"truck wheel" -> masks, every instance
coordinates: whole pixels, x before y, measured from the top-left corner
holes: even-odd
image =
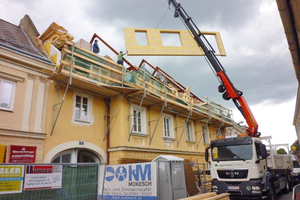
[[[290,184],[287,177],[286,179],[285,177],[285,188],[282,190],[284,194],[288,194],[290,190]]]
[[[270,200],[275,200],[276,198],[276,196],[273,183],[270,183],[270,187],[267,195],[267,199]]]

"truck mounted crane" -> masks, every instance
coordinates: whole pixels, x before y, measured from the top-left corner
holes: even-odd
[[[189,30],[199,47],[204,51],[205,55],[213,69],[220,83],[218,91],[222,93],[225,100],[232,100],[247,122],[248,128],[246,131],[246,137],[227,137],[212,141],[210,145],[205,151],[205,160],[209,163],[211,175],[213,179],[212,184],[212,191],[219,193],[230,193],[230,199],[268,199],[273,200],[276,198],[276,194],[282,191],[287,192],[291,189],[290,186],[291,181],[289,177],[290,170],[285,168],[281,168],[276,165],[276,160],[271,152],[269,158],[275,163],[272,167],[268,167],[267,162],[268,153],[266,147],[262,142],[265,138],[270,144],[271,136],[265,137],[260,137],[261,134],[258,131],[258,125],[244,97],[242,92],[235,88],[227,75],[225,70],[217,58],[214,50],[207,39],[198,28],[191,18],[179,3],[174,0],[168,0],[169,5],[171,4],[174,8],[174,18],[180,17],[188,30]]]
[[[174,17],[176,18],[181,17],[181,18],[194,38],[198,45],[204,51],[205,55],[209,61],[217,76],[221,84],[218,88],[218,91],[224,95],[222,95],[225,100],[232,100],[245,119],[248,126],[249,127],[246,132],[248,136],[254,137],[258,137],[261,135],[258,131],[258,125],[255,118],[252,113],[244,97],[242,92],[236,89],[231,81],[227,75],[225,70],[222,65],[219,61],[215,54],[215,51],[206,38],[198,28],[191,18],[179,3],[176,2],[176,0],[169,0],[169,5],[171,3],[175,10]]]

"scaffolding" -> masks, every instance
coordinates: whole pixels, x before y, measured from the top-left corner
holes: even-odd
[[[52,135],[55,127],[60,113],[64,102],[65,100],[66,95],[69,87],[72,83],[72,76],[74,60],[74,54],[73,56],[75,46],[75,42],[72,46],[71,61],[70,70],[70,74],[69,78],[66,79],[62,81],[57,83],[56,85],[55,94],[55,101],[53,107],[53,122],[50,134],[51,137]],[[67,80],[68,80],[67,87],[66,85],[65,91],[63,97],[61,94],[59,87],[60,84],[66,81]],[[59,93],[62,98],[62,101],[58,103],[56,103],[57,97],[57,93]],[[59,104],[59,109],[57,115],[55,116],[56,105],[57,107]]]
[[[126,68],[118,64],[110,58],[97,55],[89,50],[75,44],[72,40],[62,41],[62,42],[56,46],[61,53],[61,57],[58,68],[52,78],[57,82],[56,86],[55,101],[53,107],[53,123],[50,135],[52,135],[68,91],[71,85],[75,88],[78,88],[91,93],[97,94],[106,99],[110,99],[114,97],[119,97],[115,107],[111,110],[110,114],[106,114],[105,118],[110,117],[109,121],[102,140],[106,140],[108,133],[116,114],[121,100],[126,98],[128,102],[128,143],[133,134],[134,122],[133,118],[135,117],[130,111],[132,103],[136,104],[147,109],[148,115],[147,128],[149,128],[149,145],[151,145],[163,113],[170,113],[174,115],[176,120],[177,146],[178,147],[187,128],[187,124],[190,120],[194,121],[195,125],[200,122],[205,124],[207,130],[209,124],[214,124],[218,129],[218,134],[223,127],[232,126],[232,114],[230,110],[207,98],[203,101],[191,92],[190,89],[185,87],[160,68],[153,66],[143,59],[138,68],[134,66],[124,58],[125,63],[130,67]],[[116,54],[119,53],[95,33],[90,43],[92,43],[96,37]],[[159,116],[158,114],[154,120],[151,116],[153,107],[160,108]],[[177,120],[178,116],[184,117],[184,126],[177,126]],[[203,137],[203,133],[201,137],[197,137],[196,141],[197,149]],[[60,90],[60,85],[66,85],[64,95]],[[151,73],[145,68],[145,63],[154,71]],[[58,93],[63,101],[56,104]],[[200,131],[195,130],[195,136],[202,132],[200,127]],[[177,131],[182,128],[180,135]],[[60,106],[56,114],[57,106]]]

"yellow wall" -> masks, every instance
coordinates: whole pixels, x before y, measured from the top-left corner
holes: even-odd
[[[150,161],[157,157],[161,155],[172,155],[188,160],[195,162],[201,163],[205,163],[205,160],[203,155],[197,155],[181,154],[163,153],[163,154],[159,152],[142,152],[144,151],[139,152],[135,151],[119,151],[115,152],[111,152],[110,155],[110,164],[119,164],[121,158],[125,158],[141,160],[146,160]]]
[[[0,125],[2,128],[20,130],[22,125],[23,108],[24,106],[22,102],[22,98],[23,100],[25,95],[26,89],[26,81],[21,81],[23,82],[17,82],[16,87],[15,96],[14,101],[15,99],[14,105],[13,112],[5,111],[1,111],[0,118]],[[0,71],[3,71],[9,74],[13,74],[17,76],[25,79],[27,77],[26,73],[16,70],[8,68],[4,66],[0,65]]]
[[[196,125],[192,121],[193,132],[198,131],[194,136],[194,142],[187,142],[185,130],[183,133],[181,140],[177,148],[177,142],[183,130],[185,118],[181,116],[173,116],[173,128],[175,140],[163,140],[163,126],[161,117],[151,144],[149,144],[150,138],[150,130],[148,125],[149,119],[149,112],[146,107],[146,118],[147,136],[142,136],[132,135],[128,142],[129,132],[132,126],[132,117],[128,117],[131,113],[131,102],[124,96],[120,95],[111,99],[110,117],[111,117],[110,133],[109,142],[110,140],[109,152],[110,164],[117,163],[119,158],[135,158],[151,160],[159,155],[166,154],[171,154],[182,158],[203,161],[204,163],[204,152],[208,144],[203,144],[203,137],[197,149],[197,143],[202,135],[200,122]],[[105,115],[106,110],[103,98],[84,93],[92,98],[92,115],[93,121],[89,124],[80,124],[74,123],[73,117],[74,101],[74,92],[77,92],[73,89],[69,89],[52,136],[50,136],[52,125],[53,108],[55,96],[55,84],[51,82],[50,86],[47,110],[47,118],[46,129],[47,134],[45,142],[44,155],[45,157],[53,148],[71,141],[78,141],[82,140],[93,144],[99,147],[106,153],[107,149],[106,143],[108,138],[103,141],[105,131],[107,130]],[[150,114],[151,120],[157,119],[161,111],[159,107],[151,107]],[[209,126],[210,140],[215,139],[215,129],[218,127]],[[120,148],[135,148],[140,150],[135,151],[120,149]],[[152,135],[154,130],[156,122],[152,122],[151,127]],[[64,87],[60,86],[60,90],[64,92]],[[180,127],[176,132],[175,126]],[[159,153],[154,151],[158,150],[163,150]],[[85,148],[79,145],[76,148]],[[61,101],[59,97],[56,103]],[[56,113],[57,113],[59,106],[57,106]],[[103,163],[107,160],[101,160]],[[82,94],[82,91],[77,94]],[[143,151],[144,148],[148,151]]]
[[[45,144],[44,156],[46,156],[49,151],[58,145],[72,141],[78,141],[82,140],[96,145],[105,151],[106,151],[106,141],[103,140],[105,125],[104,117],[105,113],[105,106],[103,98],[86,93],[77,91],[70,89],[68,91],[53,133],[51,137],[50,134],[53,121],[52,119],[53,115],[53,106],[55,103],[55,84],[51,82],[49,93],[47,112],[46,129],[47,134]],[[91,105],[90,109],[92,109],[90,123],[78,123],[74,122],[73,118],[74,104],[75,99],[74,95],[74,91],[80,95],[81,94],[85,95],[89,97],[91,101]],[[60,86],[60,89],[63,95],[64,93],[65,87]],[[84,145],[79,145],[78,143],[78,148],[84,148]],[[57,103],[62,102],[59,97],[56,102]],[[56,106],[56,115],[59,108],[59,106]]]
[[[199,122],[195,125],[192,121],[193,132],[198,131],[194,136],[194,142],[186,142],[186,132],[184,131],[178,147],[177,146],[177,140],[179,139],[183,129],[185,118],[181,116],[173,116],[173,128],[175,140],[173,141],[167,141],[163,139],[163,122],[161,117],[159,122],[151,144],[149,144],[150,140],[150,132],[148,124],[149,120],[149,112],[146,107],[146,116],[147,136],[140,136],[132,135],[128,143],[129,131],[132,127],[131,116],[128,122],[128,116],[131,115],[131,104],[126,98],[122,98],[118,106],[112,122],[110,136],[110,148],[116,149],[121,147],[142,148],[151,149],[153,152],[156,149],[174,151],[180,151],[182,155],[178,157],[188,158],[193,157],[193,159],[198,157],[190,154],[197,152],[201,154],[201,158],[203,161],[203,154],[208,144],[203,144],[203,137],[197,149],[197,143],[202,135],[201,129],[201,125],[206,125]],[[131,158],[135,157],[134,154],[138,157],[144,157],[146,160],[150,155],[151,159],[163,153],[155,153],[155,156],[148,152],[144,152],[140,154],[139,152],[125,152],[115,151],[110,153],[111,162],[113,163],[117,162],[119,156],[128,156]],[[151,121],[157,119],[160,113],[161,108],[155,107],[151,107],[150,114]],[[219,127],[209,126],[210,141],[216,139],[216,130]],[[111,105],[112,105],[111,111],[113,111],[118,103],[120,97],[115,97],[112,101]],[[151,122],[151,130],[152,135],[156,124],[156,122]],[[175,128],[177,123],[178,128],[176,132]]]

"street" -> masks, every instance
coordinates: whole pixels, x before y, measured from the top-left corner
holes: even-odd
[[[287,194],[279,195],[281,194],[278,195],[277,200],[292,200],[292,196],[293,192],[292,191]]]

